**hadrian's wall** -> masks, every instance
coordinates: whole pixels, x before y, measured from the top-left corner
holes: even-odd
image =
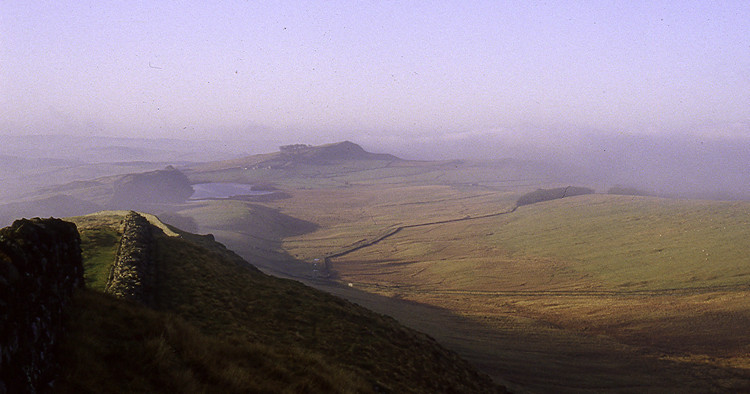
[[[135,212],[131,211],[124,218],[121,229],[122,234],[114,263],[111,269],[105,291],[117,297],[134,301],[152,306],[156,279],[156,269],[152,255],[153,243],[153,236],[150,224],[147,219]]]

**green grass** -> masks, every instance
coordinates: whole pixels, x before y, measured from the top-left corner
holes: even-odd
[[[677,200],[624,196],[590,195],[519,207],[515,212],[495,217],[405,229],[379,243],[331,260],[341,282],[353,283],[354,289],[444,308],[481,324],[478,328],[467,322],[447,334],[439,323],[428,331],[481,365],[499,379],[510,378],[544,391],[570,384],[571,389],[588,387],[615,388],[635,384],[656,388],[660,385],[648,381],[658,379],[662,390],[724,390],[746,386],[749,379],[745,370],[748,366],[745,326],[750,316],[746,287],[750,266],[746,253],[750,248],[750,203]],[[343,209],[368,209],[368,214],[387,224],[387,216],[408,224],[432,215],[421,209],[455,213],[461,199],[436,197],[435,188],[411,188],[426,204],[412,204],[400,194],[371,196],[372,191],[361,187],[350,201],[333,192],[320,192],[316,210],[308,200],[301,201],[297,212],[315,223],[324,223],[318,231],[283,242],[292,250],[305,250],[319,244],[320,250],[337,250],[344,239],[367,238],[372,231],[372,221],[346,216],[326,223],[325,218]],[[479,198],[471,209],[488,213],[500,204]],[[403,321],[418,326],[426,317],[406,313]],[[521,371],[538,367],[544,381]],[[654,375],[639,367],[656,362]],[[663,353],[682,355],[680,359],[668,358],[657,362]],[[496,345],[503,340],[524,345]],[[667,289],[697,289],[689,292],[674,292]],[[498,193],[495,202],[505,201]]]
[[[342,280],[355,285],[329,288],[421,328],[450,345],[498,379],[509,379],[519,389],[590,391],[616,390],[682,392],[747,391],[750,366],[747,327],[750,317],[747,286],[750,217],[748,204],[595,195],[529,205],[505,216],[406,229],[379,243],[332,261]],[[235,201],[191,203],[174,208],[178,215],[193,219],[201,232],[210,232],[252,263],[301,276],[300,264],[345,248],[399,226],[507,211],[523,193],[537,189],[564,186],[545,178],[547,169],[533,163],[503,162],[496,166],[453,163],[339,163],[294,168],[245,170],[242,158],[227,165],[208,165],[189,174],[193,181],[272,183],[289,197],[258,203]],[[272,285],[260,273],[238,269],[236,256],[216,248],[205,238],[160,238],[162,259],[169,262],[163,272],[162,308],[180,316],[203,335],[303,349],[332,367],[373,383],[386,375],[400,389],[422,382],[420,376],[444,376],[447,382],[456,380],[438,369],[422,374],[415,362],[392,362],[408,356],[391,348],[386,338],[405,338],[399,346],[410,347],[410,334],[392,332],[385,317],[374,316],[284,282]],[[694,292],[632,293],[665,289],[708,287]]]
[[[513,290],[519,283],[537,290],[551,290],[574,287],[616,291],[731,286],[746,285],[750,275],[750,260],[747,255],[750,245],[750,204],[741,202],[721,202],[673,200],[644,197],[594,195],[574,197],[521,207],[513,213],[490,218],[404,230],[391,238],[337,260],[341,272],[353,272],[351,262],[361,261],[356,265],[374,278],[387,278],[390,271],[396,283],[411,285],[427,285],[440,282],[442,288],[485,290]],[[368,232],[369,224],[364,224],[360,232],[353,223],[351,232],[362,234]],[[415,220],[405,208],[403,220]],[[394,269],[396,262],[409,263]]]
[[[495,392],[496,388],[486,375],[479,374],[464,360],[437,345],[431,338],[403,327],[394,320],[296,282],[267,276],[210,238],[172,230],[150,217],[163,231],[156,229],[155,257],[159,278],[155,310],[112,298],[96,290],[99,286],[94,273],[105,272],[113,262],[104,256],[117,242],[116,228],[123,213],[110,213],[73,218],[85,238],[83,243],[89,288],[76,295],[69,320],[69,335],[63,343],[63,377],[55,388],[60,392],[183,392],[190,393],[213,392],[279,392],[364,393],[373,391],[408,392]],[[271,214],[268,208],[259,207],[259,211]]]
[[[313,392],[351,393],[369,391],[368,384],[350,372],[330,366],[316,355],[294,348],[285,348],[249,341],[242,338],[217,337],[204,334],[174,314],[162,313],[116,299],[92,290],[85,290],[76,294],[71,315],[68,319],[68,335],[62,345],[60,362],[62,366],[61,377],[56,381],[55,393],[131,393],[135,392],[164,393],[290,393]]]
[[[231,251],[219,247],[207,238],[182,233],[181,237],[158,237],[157,250],[161,282],[157,299],[161,308],[174,312],[209,335],[245,338],[253,342],[272,343],[282,348],[301,348],[319,355],[330,365],[363,377],[371,384],[399,392],[435,392],[447,390],[470,392],[484,392],[491,386],[487,378],[472,372],[468,364],[452,353],[441,348],[432,340],[424,335],[404,328],[394,320],[296,282],[268,276],[250,267]]]
[[[120,223],[121,217],[117,215],[93,215],[67,219],[76,223],[81,239],[82,256],[84,268],[84,276],[87,287],[101,291],[105,288],[110,268],[114,262],[120,238]]]
[[[272,203],[282,212],[319,225],[316,231],[285,238],[282,247],[292,255],[308,260],[345,248],[362,240],[372,239],[397,226],[447,220],[510,210],[518,196],[514,193],[501,192],[475,188],[458,188],[450,186],[364,186],[334,190],[299,190],[294,192],[292,198]]]
[[[498,244],[518,254],[545,257],[563,261],[576,271],[592,275],[611,288],[649,289],[746,284],[750,275],[750,259],[746,253],[750,248],[750,204],[743,202],[722,202],[675,200],[639,197],[597,195],[573,198],[519,208],[514,215],[499,218],[493,229],[494,234],[485,242]]]
[[[370,391],[370,385],[354,373],[341,367],[331,366],[316,353],[294,345],[282,347],[264,344],[246,336],[235,336],[236,330],[219,328],[223,335],[207,335],[176,314],[159,312],[111,297],[102,293],[110,267],[113,263],[120,235],[118,231],[122,215],[117,212],[70,218],[77,226],[81,235],[85,274],[88,290],[77,293],[69,320],[69,335],[63,343],[63,377],[55,388],[59,392],[107,392],[118,393],[141,392],[178,392],[191,393],[224,392],[230,393],[323,392],[353,393]],[[196,308],[226,309],[225,305],[215,302],[215,296],[221,289],[199,294],[206,299],[196,299]],[[211,316],[213,327],[229,327],[239,325],[232,318],[220,319]],[[200,261],[206,250],[188,249],[198,256],[182,255],[182,263]],[[215,277],[199,268],[190,272],[201,278]],[[175,295],[184,300],[182,291],[175,289]],[[201,318],[187,314],[195,322],[202,322]],[[163,269],[169,278],[175,276]],[[166,303],[163,293],[159,299]]]

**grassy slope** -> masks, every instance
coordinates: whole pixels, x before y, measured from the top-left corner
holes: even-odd
[[[398,226],[454,219],[483,214],[489,212],[500,212],[511,209],[515,197],[513,193],[491,191],[479,188],[457,188],[449,186],[424,186],[359,187],[348,189],[326,190],[306,190],[296,191],[291,199],[274,202],[275,206],[288,215],[319,224],[320,228],[314,232],[284,239],[283,247],[287,250],[303,259],[310,259],[345,248],[363,239],[370,239]]]
[[[299,347],[319,355],[332,365],[352,371],[358,375],[366,377],[371,384],[399,392],[418,391],[481,391],[489,389],[489,381],[474,373],[465,361],[439,347],[432,339],[404,328],[391,319],[303,285],[298,282],[270,277],[254,269],[249,269],[245,262],[231,251],[221,248],[208,239],[182,233],[182,237],[160,237],[158,245],[161,284],[158,299],[163,308],[176,312],[206,332],[222,336],[236,336],[263,343],[272,343],[282,347]]]
[[[109,269],[115,258],[120,236],[120,217],[97,215],[95,216],[83,216],[75,219],[81,238],[82,257],[84,262],[84,274],[87,287],[101,291],[105,288],[109,273]]]
[[[487,325],[486,338],[514,338],[525,343],[524,349],[498,348],[485,370],[497,368],[502,377],[517,379],[529,388],[541,383],[539,379],[513,369],[538,364],[544,370],[580,383],[579,388],[599,384],[603,388],[629,384],[659,385],[644,382],[658,378],[664,389],[718,390],[735,390],[749,386],[748,357],[750,336],[744,328],[750,321],[750,307],[745,279],[750,269],[747,258],[750,204],[607,196],[586,196],[522,207],[512,214],[480,220],[409,229],[375,245],[333,260],[333,266],[342,279],[368,291],[443,307]],[[489,356],[482,346],[492,347],[492,341],[472,343],[479,336],[466,324],[463,341],[452,342],[478,363]],[[636,366],[661,363],[650,378]],[[604,370],[599,377],[587,371],[596,366]],[[537,340],[528,338],[528,332],[535,332]],[[575,348],[587,355],[576,357]],[[629,370],[625,379],[618,374]]]
[[[207,393],[214,392],[231,393],[366,392],[370,390],[368,384],[353,373],[331,366],[315,355],[292,348],[284,349],[246,340],[206,335],[175,314],[156,312],[150,309],[121,301],[92,290],[85,290],[76,295],[69,323],[70,330],[61,350],[62,375],[56,384],[56,393],[131,393],[135,392],[164,393]]]
[[[416,281],[403,277],[404,284],[426,284],[438,278],[455,279],[455,271],[474,272],[479,268],[488,277],[466,276],[472,283],[455,283],[465,290],[520,290],[511,283],[524,281],[519,275],[528,276],[524,289],[551,290],[596,289],[622,291],[745,285],[750,274],[750,266],[746,251],[750,249],[747,225],[750,221],[750,204],[675,200],[595,195],[574,198],[522,207],[512,214],[479,220],[404,230],[389,240],[346,257],[346,259],[366,261],[370,264],[391,264],[395,261],[409,261],[414,269],[426,268],[423,278]],[[527,275],[529,270],[537,273],[535,277]]]
[[[750,204],[743,202],[724,202],[673,200],[640,197],[588,196],[520,208],[517,215],[502,218],[494,234],[487,242],[500,244],[513,251],[565,260],[573,269],[593,275],[609,287],[613,286],[631,289],[650,289],[695,286],[713,286],[747,284],[750,273],[750,257],[746,254],[750,247]]]
[[[376,387],[397,392],[429,392],[450,391],[477,392],[494,390],[489,380],[473,371],[466,362],[440,347],[430,338],[400,326],[394,320],[294,282],[267,276],[249,266],[236,255],[208,238],[182,233],[178,236],[157,235],[160,286],[157,300],[161,313],[117,301],[95,291],[86,291],[78,297],[72,321],[74,328],[67,344],[66,376],[60,387],[69,392],[83,391],[94,392],[103,385],[115,392],[145,391],[180,392],[224,391],[240,393],[243,389],[260,392],[277,392],[285,389],[291,392],[366,392]],[[91,256],[102,256],[113,247],[115,238],[101,236],[101,227],[111,229],[117,216],[101,216],[74,218],[84,236],[83,248]],[[98,264],[89,258],[88,268]]]
[[[588,196],[527,206],[510,215],[465,222],[406,229],[375,245],[332,261],[343,283],[353,282],[355,289],[330,287],[334,291],[392,315],[448,343],[498,378],[508,378],[522,388],[588,390],[594,391],[640,387],[669,391],[737,390],[748,385],[747,326],[749,306],[743,288],[748,270],[747,205],[740,204],[607,196]],[[266,242],[230,230],[216,231],[217,235],[271,248],[303,263],[375,237],[397,226],[505,211],[520,194],[538,187],[557,187],[535,170],[515,163],[499,168],[461,164],[404,162],[397,165],[354,168],[315,166],[303,169],[227,170],[193,175],[210,182],[216,176],[240,182],[272,182],[292,197],[261,203],[281,213],[319,225],[311,231]],[[458,313],[460,317],[431,309],[421,309],[397,299],[416,301]],[[711,288],[678,292],[663,289],[709,287]],[[227,229],[218,221],[212,221],[213,229]],[[254,256],[250,250],[238,250],[240,254]],[[298,267],[292,274],[304,274]]]

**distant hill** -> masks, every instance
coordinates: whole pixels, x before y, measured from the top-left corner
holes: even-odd
[[[63,194],[56,194],[51,196],[25,201],[16,202],[0,205],[0,227],[8,225],[15,219],[35,217],[65,216],[82,215],[98,211],[102,207],[94,203]]]
[[[607,194],[620,195],[643,196],[651,196],[652,194],[644,190],[639,189],[634,187],[619,186],[615,186],[607,189]]]
[[[281,157],[299,162],[318,163],[323,163],[335,160],[399,160],[397,157],[389,154],[379,154],[367,152],[360,146],[349,141],[327,144],[318,146],[298,145],[289,145],[280,147]]]
[[[373,153],[365,151],[361,146],[349,141],[327,144],[317,146],[298,144],[281,146],[278,152],[251,156],[232,160],[215,162],[202,165],[193,166],[194,169],[202,171],[224,169],[236,167],[259,169],[273,169],[290,168],[302,165],[326,165],[344,161],[397,161],[402,160],[393,155]]]
[[[113,195],[109,206],[128,209],[141,206],[145,204],[172,203],[183,202],[193,194],[193,190],[187,177],[181,172],[173,167],[169,166],[163,170],[121,176],[113,185]]]
[[[297,282],[265,275],[209,236],[194,235],[166,226],[154,216],[146,215],[152,226],[157,274],[155,310],[112,298],[100,292],[104,286],[101,275],[111,263],[112,252],[117,248],[120,222],[126,212],[110,212],[73,218],[81,233],[86,280],[91,288],[79,294],[72,312],[70,336],[63,345],[62,376],[56,384],[58,392],[133,392],[227,392],[414,393],[492,393],[505,391],[466,362],[425,335],[402,326],[392,319]]]

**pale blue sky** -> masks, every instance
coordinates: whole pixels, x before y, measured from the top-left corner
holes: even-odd
[[[316,143],[347,138],[354,140],[454,140],[467,137],[542,138],[550,133],[608,132],[750,136],[750,1],[672,1],[426,2],[282,1],[274,2],[50,1],[0,1],[0,133],[59,133],[200,138],[263,138]]]

